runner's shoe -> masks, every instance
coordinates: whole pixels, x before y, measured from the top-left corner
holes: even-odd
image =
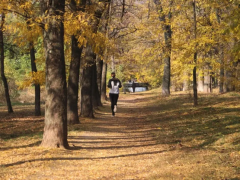
[[[114,105],[114,112],[117,112],[117,105]]]

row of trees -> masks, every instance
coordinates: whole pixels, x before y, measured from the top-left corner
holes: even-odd
[[[202,1],[194,0],[144,0],[140,1],[124,0],[107,1],[89,0],[19,0],[15,1],[9,0],[1,0],[0,5],[1,19],[0,36],[1,74],[4,84],[9,112],[12,111],[4,69],[5,53],[14,47],[24,54],[29,54],[31,69],[21,86],[25,87],[33,84],[35,88],[35,114],[40,116],[40,85],[44,85],[46,89],[45,114],[45,125],[42,145],[47,146],[68,148],[67,137],[67,123],[79,123],[79,114],[84,117],[93,117],[93,109],[101,104],[106,97],[106,80],[107,64],[111,65],[111,69],[117,72],[123,81],[133,77],[143,82],[149,82],[153,87],[162,86],[162,96],[170,95],[170,88],[186,90],[192,87],[194,95],[194,104],[197,105],[197,94],[199,90],[211,91],[213,83],[218,84],[220,93],[237,89],[239,77],[238,68],[239,50],[239,4],[237,0],[206,0]],[[5,46],[4,39],[11,45]],[[12,47],[5,51],[4,47]],[[11,62],[8,68],[12,68]]]
[[[107,70],[106,62],[103,63],[103,57],[107,57],[108,42],[106,37],[107,33],[109,18],[110,2],[106,1],[102,2],[96,1],[78,1],[72,0],[68,1],[62,0],[53,1],[47,0],[32,1],[22,0],[17,1],[3,0],[0,4],[2,15],[0,34],[1,40],[1,65],[2,79],[7,82],[4,73],[4,42],[3,40],[4,36],[15,36],[16,40],[11,40],[12,45],[16,45],[25,51],[29,51],[32,69],[29,77],[22,84],[23,87],[33,84],[35,87],[35,114],[40,116],[40,85],[44,84],[46,88],[45,111],[45,125],[42,146],[68,148],[67,135],[67,123],[75,124],[79,122],[79,110],[82,117],[94,117],[93,112],[94,107],[101,105],[101,99],[106,100],[106,74]],[[37,71],[36,60],[35,56],[37,51],[45,52],[41,58],[45,58],[45,66],[41,72]],[[8,106],[11,108],[11,104],[6,82],[5,87]],[[46,72],[46,78],[44,83],[42,77]],[[5,13],[9,19],[5,22]],[[14,16],[15,22],[11,21]],[[69,58],[68,63],[64,60]],[[38,46],[38,51],[34,46]],[[13,112],[10,108],[8,112]]]
[[[175,90],[187,90],[192,89],[194,96],[194,104],[197,104],[197,91],[212,92],[213,86],[218,86],[220,93],[236,90],[239,90],[239,26],[239,2],[232,0],[206,0],[202,1],[194,0],[175,1],[163,0],[159,1],[137,1],[134,8],[127,12],[132,22],[132,30],[136,29],[132,35],[123,38],[119,42],[119,47],[123,48],[122,53],[120,58],[125,62],[126,73],[133,73],[137,78],[150,83],[156,87],[162,85],[162,95],[169,95],[171,87]],[[128,62],[134,63],[134,69]]]

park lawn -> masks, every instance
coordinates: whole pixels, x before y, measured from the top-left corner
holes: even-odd
[[[110,117],[109,102],[96,110],[95,119],[81,118],[81,124],[69,126],[69,143],[71,147],[69,150],[59,149],[49,149],[38,146],[41,144],[44,117],[34,117],[34,105],[18,105],[14,106],[15,113],[10,115],[6,113],[4,107],[0,105],[0,179],[137,179],[209,179],[240,179],[240,93],[216,94],[199,94],[199,103],[198,107],[193,107],[191,93],[174,92],[170,97],[161,97],[159,89],[146,92],[131,94],[121,94],[118,105],[118,112],[115,118]]]

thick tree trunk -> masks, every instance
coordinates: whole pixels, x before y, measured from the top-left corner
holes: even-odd
[[[101,85],[102,75],[103,61],[100,57],[97,57],[96,61],[97,73],[97,83],[99,94],[101,91]]]
[[[10,113],[14,112],[13,111],[10,98],[9,89],[6,77],[5,78],[4,65],[4,49],[3,32],[3,28],[5,21],[5,17],[4,13],[2,13],[0,19],[1,17],[0,32],[0,50],[1,58],[0,56],[1,64],[1,76],[4,86],[6,102],[7,102],[8,112]]]
[[[93,51],[92,52],[92,48],[88,43],[85,49],[84,64],[87,66],[83,67],[83,73],[81,91],[81,116],[84,117],[88,117],[92,118],[94,117],[93,112],[92,92],[92,83],[93,69],[94,59],[95,55]]]
[[[107,81],[106,83],[107,69],[107,64],[104,60],[103,65],[102,72],[102,76],[101,80],[102,78],[101,83],[102,81],[101,88],[101,102],[102,102],[106,101],[107,97],[106,96],[106,87]]]
[[[79,83],[79,79],[80,63],[82,51],[82,46],[80,49],[78,46],[78,42],[75,36],[72,36],[72,51],[70,67],[69,74],[67,96],[68,96],[67,103],[67,114],[68,122],[71,124],[75,124],[79,123],[78,108],[78,101]]]
[[[99,106],[102,106],[101,102],[100,93],[98,89],[97,80],[97,72],[96,63],[93,64],[93,68],[92,83],[92,91],[93,107],[95,108]]]
[[[65,70],[64,47],[64,36],[63,13],[65,10],[65,0],[56,0],[53,2],[49,0],[41,0],[42,8],[43,15],[47,18],[45,22],[48,26],[48,28],[44,29],[44,43],[46,63],[46,92],[45,115],[45,122],[43,138],[41,145],[47,147],[57,147],[68,148],[67,135],[67,99],[66,76]],[[56,16],[60,17],[62,19],[56,19]]]
[[[80,86],[81,85],[80,81],[82,73],[80,76],[81,57],[83,48],[83,46],[79,47],[77,38],[73,35],[72,35],[71,39],[72,45],[71,60],[69,74],[68,85],[68,89],[67,93],[68,97],[67,102],[67,116],[69,124],[76,124],[80,123],[79,118],[79,110],[81,106],[78,106],[78,99],[81,104],[81,99],[79,95],[81,93]],[[80,11],[85,11],[86,0],[84,0],[77,2],[75,0],[71,0],[70,3],[71,10],[75,12]]]
[[[194,106],[197,106],[198,105],[198,101],[197,86],[197,70],[196,66],[197,62],[197,49],[195,49],[194,58],[194,65],[195,65],[193,69],[193,85],[194,101]],[[197,28],[196,13],[196,4],[195,0],[193,0],[193,5],[192,3],[193,7],[194,23],[194,36],[196,40],[197,37]]]
[[[94,67],[96,64],[95,60],[96,56],[93,51],[93,49],[89,42],[85,49],[84,64],[86,65],[83,69],[82,85],[81,90],[81,116],[86,117],[94,117],[93,112],[93,103],[92,92],[96,90],[97,90],[97,87],[96,77],[93,83],[93,75]],[[98,30],[99,23],[103,13],[106,8],[108,3],[107,2],[103,4],[99,4],[99,5],[95,10],[94,14],[96,18],[91,22],[92,26],[92,30],[95,34]],[[94,88],[93,84],[96,86]],[[95,74],[96,76],[96,71]]]
[[[40,84],[36,83],[34,83],[35,89],[35,116],[40,116],[41,114],[41,110],[40,95]],[[31,65],[32,73],[35,72],[37,72],[37,69],[35,61],[36,60],[35,55],[35,51],[33,42],[30,42],[30,51]]]

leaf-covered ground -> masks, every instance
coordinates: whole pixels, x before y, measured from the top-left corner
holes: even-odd
[[[0,106],[0,179],[69,179],[90,180],[101,179],[138,180],[143,179],[150,180],[161,179],[165,180],[172,179],[230,179],[240,179],[240,97],[239,93],[200,95],[198,107],[192,107],[192,95],[175,93],[169,97],[160,97],[158,90],[132,94],[121,94],[118,106],[117,116],[113,118],[110,113],[109,102],[96,110],[95,119],[81,119],[81,124],[69,127],[69,138],[70,150],[56,149],[48,149],[40,147],[42,135],[44,117],[33,117],[34,109],[32,105],[20,106],[14,106],[15,113],[10,115],[5,111],[5,107]]]

